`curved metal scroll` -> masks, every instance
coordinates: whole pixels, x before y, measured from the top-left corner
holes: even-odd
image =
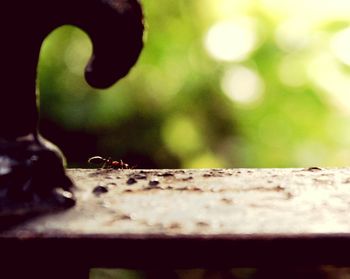
[[[65,175],[59,150],[41,138],[37,130],[38,116],[36,89],[37,66],[41,45],[46,36],[53,30],[60,26],[68,24],[77,26],[84,30],[90,37],[93,45],[93,54],[85,70],[85,78],[91,86],[102,88],[109,87],[119,79],[125,76],[137,60],[143,45],[143,16],[141,6],[137,0],[63,0],[57,1],[34,0],[30,1],[5,1],[1,6],[2,12],[7,15],[0,18],[0,43],[1,63],[0,88],[1,92],[0,117],[0,216],[46,210],[55,207],[68,207],[74,204],[74,199],[71,195],[72,181]],[[7,18],[13,18],[10,23]]]

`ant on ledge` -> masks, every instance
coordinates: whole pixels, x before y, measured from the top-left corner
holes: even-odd
[[[130,168],[129,164],[125,163],[121,160],[117,161],[114,161],[110,158],[104,158],[100,156],[94,156],[88,159],[88,161],[89,164],[97,165],[101,165],[101,168],[105,168],[122,169],[130,169]]]

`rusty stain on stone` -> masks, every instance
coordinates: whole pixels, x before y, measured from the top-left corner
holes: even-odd
[[[123,214],[117,217],[121,220],[132,220],[131,216],[127,214]]]
[[[221,201],[226,204],[233,204],[233,200],[229,198],[222,198]]]
[[[183,180],[181,181],[188,181],[193,179],[193,176],[189,176],[181,179]]]
[[[193,187],[189,188],[189,190],[197,192],[204,192],[202,191],[204,190],[199,187]]]
[[[169,229],[181,229],[181,224],[176,222],[174,222],[170,224],[166,227]]]
[[[207,227],[210,225],[208,223],[203,221],[200,221],[195,224],[198,226],[203,227]]]

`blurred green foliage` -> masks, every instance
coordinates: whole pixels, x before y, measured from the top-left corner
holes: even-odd
[[[350,2],[343,0],[326,0],[321,3],[310,0],[234,0],[168,1],[164,2],[143,0],[147,28],[145,47],[139,60],[128,76],[107,90],[96,90],[88,86],[83,78],[83,70],[91,53],[91,44],[84,32],[74,27],[66,26],[54,31],[46,40],[42,50],[39,68],[41,115],[41,130],[44,135],[62,148],[71,166],[86,166],[87,157],[98,155],[120,159],[141,168],[214,167],[291,167],[317,165],[326,166],[338,166],[350,164],[350,105],[348,93],[350,86]]]

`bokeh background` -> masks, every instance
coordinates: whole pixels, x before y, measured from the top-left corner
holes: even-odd
[[[83,77],[83,70],[91,53],[91,43],[84,32],[71,26],[62,27],[51,34],[43,46],[39,68],[41,115],[40,129],[47,138],[58,144],[68,158],[69,167],[88,167],[87,160],[90,156],[98,155],[124,161],[140,168],[265,167],[350,166],[350,0],[187,0],[165,1],[143,0],[147,29],[145,47],[139,60],[128,76],[107,90],[96,90],[88,86]],[[90,278],[102,279],[121,278],[143,279],[143,272],[119,270],[93,270]],[[198,271],[179,272],[180,279],[222,278],[221,273]],[[256,270],[252,269],[230,270],[232,278],[255,278]],[[348,278],[350,273],[348,269],[343,275],[328,278]]]
[[[96,90],[88,86],[83,77],[83,70],[91,53],[91,44],[86,34],[75,27],[66,26],[56,30],[46,40],[42,50],[39,68],[39,79],[41,110],[40,128],[44,136],[56,143],[65,153],[70,167],[87,167],[87,159],[91,156],[98,155],[124,161],[139,168],[266,167],[344,166],[350,164],[350,0],[195,0],[159,1],[143,0],[147,29],[145,47],[139,60],[128,76],[107,90]]]

